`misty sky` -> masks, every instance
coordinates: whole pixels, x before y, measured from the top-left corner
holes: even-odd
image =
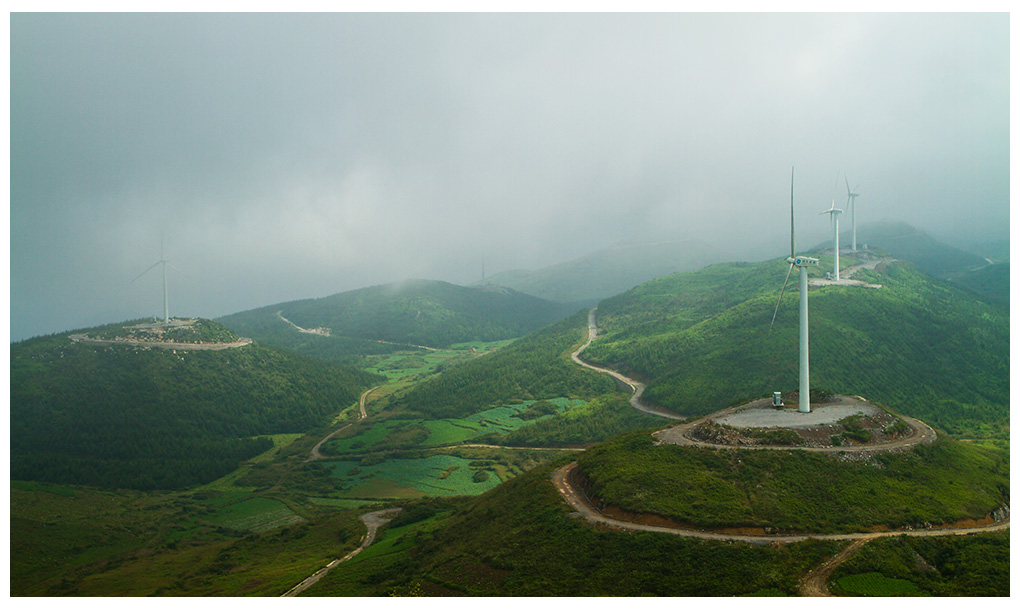
[[[563,15],[541,14],[123,15],[12,14],[10,21],[10,268],[11,340],[163,313],[159,269],[131,282],[159,258],[162,234],[168,259],[183,273],[170,272],[170,314],[209,318],[283,301],[319,296],[411,277],[470,283],[500,270],[544,267],[626,240],[697,237],[744,257],[752,244],[788,246],[789,167],[796,164],[799,243],[818,242],[828,234],[827,215],[837,170],[859,185],[858,221],[904,220],[937,236],[1009,238],[1009,17],[1005,14],[785,14]]]

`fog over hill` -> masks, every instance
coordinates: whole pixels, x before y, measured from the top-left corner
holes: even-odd
[[[790,167],[796,166],[797,220],[805,244],[824,237],[836,173],[859,185],[858,223],[885,217],[904,220],[931,234],[991,241],[1009,239],[1009,14],[711,14],[534,14],[12,13],[10,23],[10,337],[15,339],[162,313],[162,281],[157,270],[131,281],[164,255],[180,272],[168,269],[170,315],[212,318],[277,302],[316,297],[418,276],[465,285],[502,270],[542,268],[590,254],[616,243],[698,238],[738,260],[748,244],[788,244]]]

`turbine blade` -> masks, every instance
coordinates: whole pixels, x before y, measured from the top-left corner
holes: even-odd
[[[785,292],[786,287],[791,274],[794,267],[794,263],[791,263],[778,300],[775,308],[774,313],[769,329],[769,334],[770,336],[775,321],[782,298]]]
[[[795,257],[795,243],[794,220],[794,169],[792,166],[791,171],[791,257]]]
[[[851,192],[846,174],[844,172],[844,175],[848,192],[848,196],[849,196]]]
[[[163,262],[163,260],[160,260],[148,268],[139,275],[134,279],[133,279],[131,283],[132,283],[138,279]]]
[[[188,275],[184,272],[179,269],[169,262],[166,262],[166,265],[182,275],[186,277],[188,277]]]

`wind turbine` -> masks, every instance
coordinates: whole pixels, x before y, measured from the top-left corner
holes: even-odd
[[[817,258],[796,255],[795,247],[793,192],[794,172],[791,168],[791,255],[787,260],[790,266],[779,297],[769,330],[774,324],[783,295],[791,273],[795,266],[799,268],[800,307],[799,330],[799,412],[806,413],[811,412],[810,402],[808,314],[808,292],[807,271],[809,266],[818,266],[819,262]]]
[[[833,241],[834,269],[833,273],[834,279],[837,283],[840,279],[839,274],[839,246],[838,223],[838,215],[844,211],[834,207],[834,200],[836,188],[838,184],[838,172],[835,180],[832,201],[830,209],[822,212],[820,214],[830,214],[830,220],[833,230]]]
[[[163,281],[163,293],[164,315],[164,325],[169,325],[168,301],[167,290],[167,278],[166,267],[169,266],[179,271],[165,258],[163,246],[163,240],[161,237],[161,259],[155,263],[134,279],[133,278],[132,283],[136,281],[158,265],[163,265],[162,279]]]
[[[853,190],[850,189],[848,180],[846,175],[844,172],[848,193],[848,205],[851,209],[852,227],[853,225],[852,234],[852,249],[855,253],[857,251],[856,232],[855,206],[855,200],[859,195],[856,191],[859,185],[855,186]]]

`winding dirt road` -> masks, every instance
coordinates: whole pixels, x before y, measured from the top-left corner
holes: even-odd
[[[592,505],[586,495],[571,482],[571,476],[576,471],[577,463],[573,462],[553,472],[552,481],[569,505],[575,509],[589,521],[607,526],[630,530],[659,532],[708,540],[727,541],[739,541],[756,544],[792,543],[813,539],[841,541],[867,539],[905,535],[919,537],[954,535],[963,535],[1003,530],[1009,527],[1009,515],[1007,510],[1003,519],[990,525],[954,528],[953,527],[912,530],[902,530],[866,533],[851,533],[829,534],[808,533],[785,535],[758,535],[722,533],[695,529],[658,525],[651,525],[623,520],[605,515]]]
[[[303,592],[316,583],[331,570],[340,564],[351,559],[373,543],[378,529],[395,516],[403,508],[392,508],[390,509],[377,511],[364,514],[360,518],[367,528],[367,532],[362,538],[361,545],[357,548],[343,557],[332,561],[283,594],[282,597],[293,597]]]
[[[660,409],[649,406],[641,402],[640,398],[645,388],[644,384],[623,375],[613,370],[592,365],[581,360],[580,355],[591,343],[597,335],[596,313],[598,307],[594,307],[589,311],[588,322],[589,335],[587,340],[584,344],[571,354],[571,359],[577,364],[581,366],[609,376],[630,387],[633,393],[630,399],[631,406],[640,411],[652,415],[677,420],[684,420],[682,416]]]
[[[311,449],[310,454],[306,462],[314,461],[327,458],[320,453],[320,447],[327,441],[348,428],[355,423],[352,422],[330,433],[321,440]],[[369,394],[382,386],[378,385],[367,390],[360,396],[359,405],[360,416],[355,422],[367,417],[367,412],[365,407],[367,398]]]

